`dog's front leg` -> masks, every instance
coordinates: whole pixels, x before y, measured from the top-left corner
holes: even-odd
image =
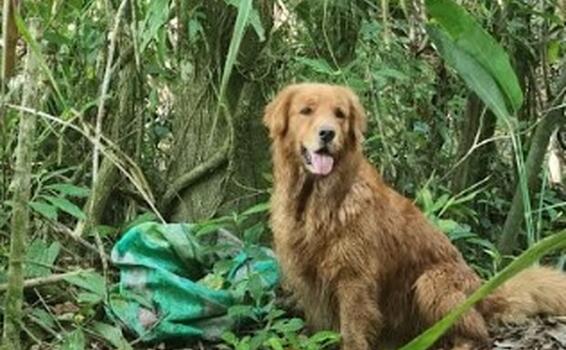
[[[377,338],[382,327],[382,317],[376,301],[377,295],[377,291],[361,281],[355,280],[346,280],[339,283],[337,294],[337,299],[339,306],[339,311],[340,331],[342,339],[342,350],[368,350]]]

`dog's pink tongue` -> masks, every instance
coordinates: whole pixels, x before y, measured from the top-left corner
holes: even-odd
[[[314,173],[320,175],[328,175],[332,171],[334,160],[331,156],[323,154],[311,153],[311,162],[314,169]]]

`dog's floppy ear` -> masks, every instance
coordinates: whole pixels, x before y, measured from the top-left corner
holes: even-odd
[[[360,143],[363,141],[365,132],[367,127],[367,124],[365,111],[357,95],[353,91],[346,87],[346,93],[350,102],[350,130],[355,141],[355,142]]]
[[[269,130],[269,135],[273,140],[277,137],[284,136],[287,128],[289,109],[291,100],[296,90],[296,85],[290,85],[280,91],[272,101],[266,106],[263,119],[263,123]]]

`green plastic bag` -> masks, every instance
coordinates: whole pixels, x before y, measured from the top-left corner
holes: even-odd
[[[273,290],[279,281],[278,265],[270,249],[256,246],[245,246],[236,238],[223,230],[217,231],[212,237],[206,234],[206,240],[195,238],[194,233],[197,226],[189,224],[171,224],[143,223],[128,230],[113,248],[111,257],[113,264],[120,269],[120,282],[109,295],[109,314],[144,341],[188,341],[197,339],[216,340],[227,330],[232,329],[238,320],[228,317],[227,312],[230,306],[246,303],[246,299],[240,288],[235,287],[254,273],[260,276],[262,288],[267,291]],[[206,273],[214,262],[221,258],[229,261],[230,268],[224,277]],[[211,239],[217,247],[220,243],[225,256],[221,257],[210,253]]]

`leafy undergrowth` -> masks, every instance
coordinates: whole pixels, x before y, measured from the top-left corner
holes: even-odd
[[[246,303],[234,305],[228,309],[228,317],[237,320],[247,320],[233,330],[225,332],[217,342],[196,341],[191,344],[173,339],[171,343],[148,344],[118,325],[107,313],[109,292],[118,282],[118,271],[112,264],[105,273],[95,249],[67,238],[54,239],[51,235],[54,231],[61,235],[70,234],[69,230],[54,220],[82,217],[82,212],[73,202],[87,194],[89,190],[69,185],[68,186],[47,186],[52,193],[37,195],[30,206],[34,212],[35,223],[40,229],[35,233],[27,251],[25,277],[27,281],[40,280],[39,285],[26,287],[24,311],[24,338],[28,348],[73,350],[90,349],[182,349],[187,347],[197,349],[233,349],[242,350],[267,349],[280,350],[288,348],[311,350],[324,349],[339,342],[338,334],[328,331],[307,335],[303,319],[292,311],[286,298],[282,298],[281,293],[262,289],[256,274],[251,274],[236,288],[245,296]],[[199,223],[195,234],[205,236],[220,229],[227,228],[237,236],[245,246],[268,241],[265,217],[268,207],[265,203],[261,203],[243,212]],[[210,254],[221,256],[214,264],[203,268],[201,281],[208,287],[215,289],[227,287],[227,274],[233,261],[227,256],[225,242],[206,248],[211,250]],[[108,253],[123,233],[133,226],[157,219],[147,212],[120,227],[98,227],[104,241],[105,249]],[[0,271],[0,283],[6,280],[5,271]],[[59,200],[49,200],[57,196]]]

